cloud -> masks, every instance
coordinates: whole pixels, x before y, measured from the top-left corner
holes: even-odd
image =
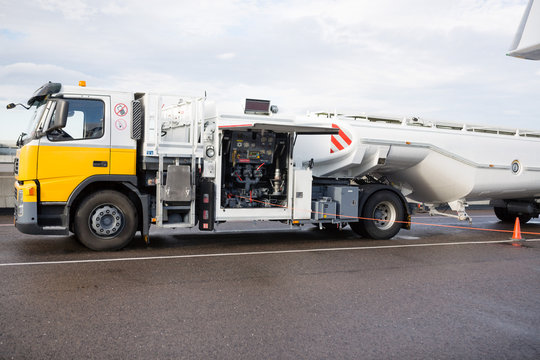
[[[315,18],[324,28],[327,39],[356,41],[357,29],[368,30],[369,35],[385,29],[395,29],[405,32],[415,32],[434,31],[442,33],[448,33],[455,29],[466,28],[474,31],[499,32],[505,32],[510,28],[516,28],[524,8],[524,0],[495,1],[471,0],[459,0],[448,2],[425,0],[411,0],[404,2],[398,2],[391,0],[379,0],[376,5],[370,0],[317,1],[301,0],[281,4],[274,8],[273,15],[283,13],[285,18],[295,21],[301,18]]]
[[[81,72],[63,68],[59,66],[50,64],[39,64],[27,62],[25,63],[16,63],[0,66],[0,80],[5,81],[10,81],[30,80],[36,76],[40,76],[44,74],[49,74],[53,76],[61,75],[59,76],[78,77],[83,77],[88,75]]]
[[[24,37],[24,33],[10,30],[8,29],[0,29],[0,36],[9,40],[18,40],[23,38]]]
[[[16,63],[0,66],[0,100],[20,101],[29,97],[33,91],[43,84],[49,81],[56,82],[61,82],[69,84],[77,84],[79,80],[93,80],[92,76],[79,71],[64,68],[56,65],[48,64],[22,63]]]
[[[227,52],[229,53],[224,53],[217,55],[217,58],[221,60],[228,60],[232,59],[236,57],[236,54],[232,52]]]
[[[97,13],[96,7],[92,6],[87,2],[83,0],[38,0],[38,5],[43,9],[50,12],[55,13],[61,13],[64,18],[71,20],[78,20],[76,21],[84,20],[96,13]]]

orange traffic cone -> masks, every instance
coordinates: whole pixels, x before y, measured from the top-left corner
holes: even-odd
[[[520,242],[518,241],[522,240],[521,233],[519,217],[516,217],[516,219],[513,233],[512,240],[514,240],[515,241],[511,244],[514,246],[521,246]]]

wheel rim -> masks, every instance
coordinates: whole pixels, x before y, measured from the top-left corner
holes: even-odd
[[[110,204],[100,205],[93,210],[89,219],[89,224],[90,228],[94,234],[102,238],[112,238],[123,230],[125,223],[124,214],[120,209],[115,206]]]
[[[393,204],[387,201],[385,201],[378,204],[375,208],[373,214],[374,221],[373,222],[376,227],[381,230],[386,230],[392,227],[396,219],[397,215],[397,211]]]

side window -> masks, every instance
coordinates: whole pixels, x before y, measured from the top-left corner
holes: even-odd
[[[48,139],[52,141],[62,141],[88,139],[94,139],[102,137],[104,132],[104,103],[98,100],[65,99],[69,102],[68,109],[68,115],[66,125],[63,129],[52,131],[48,134]]]

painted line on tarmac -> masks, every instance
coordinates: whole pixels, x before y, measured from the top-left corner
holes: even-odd
[[[93,263],[114,262],[139,261],[156,260],[187,259],[216,257],[239,256],[270,255],[305,253],[340,251],[375,250],[386,249],[408,248],[421,247],[444,246],[476,245],[485,244],[511,243],[515,240],[499,240],[497,241],[480,241],[458,242],[443,243],[423,244],[412,244],[356,247],[332,248],[305,249],[289,250],[282,250],[251,252],[221,253],[198,254],[184,255],[157,256],[147,257],[122,258],[100,259],[74,260],[53,261],[39,262],[0,263],[0,267],[17,266],[46,265],[79,264]],[[540,242],[540,239],[528,239],[521,242]]]
[[[411,216],[414,218],[433,218],[444,219],[448,219],[448,217],[443,215],[438,215],[420,214],[415,214]],[[501,221],[497,219],[495,215],[470,215],[469,213],[469,215],[472,219],[479,218],[492,218],[496,220],[497,221]]]

